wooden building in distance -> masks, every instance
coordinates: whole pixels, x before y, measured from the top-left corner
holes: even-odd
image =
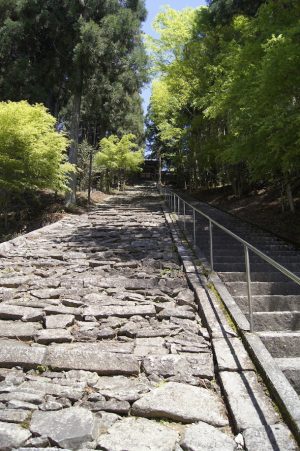
[[[145,159],[145,161],[142,167],[142,171],[140,175],[141,178],[146,181],[153,181],[157,182],[158,178],[159,167],[159,163],[157,159]]]

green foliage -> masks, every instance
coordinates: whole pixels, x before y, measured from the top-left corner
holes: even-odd
[[[66,190],[67,174],[75,170],[73,166],[66,162],[66,150],[68,143],[67,137],[55,131],[55,119],[49,114],[44,106],[39,104],[32,106],[24,101],[21,102],[0,102],[0,190],[7,192],[21,192],[27,190],[49,188],[55,190]]]
[[[151,56],[158,69],[158,79],[154,81],[149,115],[152,129],[156,130],[175,171],[183,173],[185,179],[192,187],[208,186],[248,177],[252,180],[281,180],[287,185],[299,174],[300,166],[300,87],[300,44],[299,37],[300,15],[300,4],[298,0],[278,0],[246,2],[242,0],[214,0],[209,3],[209,7],[175,12],[168,8],[158,16],[155,23],[161,34],[160,40],[150,41]],[[180,42],[180,32],[185,29]]]
[[[86,137],[90,144],[95,144],[91,130],[97,129],[97,142],[101,137],[111,134],[123,135],[134,131],[141,145],[143,138],[143,115],[141,103],[140,90],[147,77],[147,60],[142,39],[141,24],[146,15],[144,0],[121,1],[117,0],[104,1],[92,0],[0,0],[0,100],[19,101],[25,99],[32,104],[43,103],[55,117],[64,122],[71,141],[69,155],[70,162],[77,164],[80,129],[87,129]],[[72,203],[75,199],[76,178],[74,174],[70,179],[73,193],[70,199]]]
[[[95,169],[101,172],[105,171],[106,183],[106,190],[110,191],[112,183],[116,179],[118,188],[125,189],[126,178],[128,174],[140,171],[140,168],[144,160],[143,151],[138,147],[136,135],[131,134],[127,134],[119,138],[115,135],[111,135],[110,137],[102,139],[99,144],[101,150],[95,156],[95,160],[94,165]]]
[[[135,135],[131,134],[123,135],[120,140],[116,135],[112,135],[108,138],[103,138],[99,143],[101,151],[95,155],[95,166],[100,169],[103,168],[115,171],[121,170],[127,172],[136,172],[140,170],[140,167],[144,160],[142,150],[137,147]]]

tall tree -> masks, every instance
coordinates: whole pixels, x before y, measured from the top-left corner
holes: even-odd
[[[71,163],[77,164],[79,132],[80,125],[97,127],[101,136],[113,130],[122,133],[125,129],[142,135],[142,115],[139,91],[145,79],[145,69],[146,59],[141,38],[141,25],[146,13],[143,0],[54,0],[10,0],[0,0],[0,63],[2,70],[0,74],[0,100],[12,100],[28,99],[31,103],[38,102],[44,103],[56,117],[63,115],[69,130],[71,141],[69,156]],[[71,175],[72,192],[68,202],[75,202],[76,174]],[[87,124],[82,124],[81,117],[87,118]],[[83,109],[84,116],[80,115]]]

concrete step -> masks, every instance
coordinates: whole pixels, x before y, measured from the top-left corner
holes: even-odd
[[[300,295],[300,286],[293,282],[252,282],[251,285],[252,294],[255,295]],[[226,285],[228,290],[232,295],[233,297],[238,296],[247,296],[247,282],[227,282]]]
[[[224,248],[218,248],[214,247],[214,255],[217,256],[227,256],[244,255],[244,248],[241,246],[234,248],[231,245],[230,247]],[[279,250],[273,251],[268,249],[264,249],[260,248],[260,250],[268,256],[275,259],[278,257],[285,257],[294,256],[292,257],[298,256],[299,258],[299,253],[295,252],[296,251],[283,250]],[[209,246],[205,246],[204,248],[209,250]]]
[[[245,258],[243,253],[237,255],[233,255],[219,256],[214,254],[214,261],[217,263],[243,263]],[[291,263],[296,264],[298,264],[298,269],[299,271],[300,263],[300,257],[298,256],[274,256],[276,261],[281,264],[281,265],[286,266]],[[263,262],[263,259],[258,256],[254,255],[250,255],[250,264],[252,263],[253,264]]]
[[[254,312],[265,312],[288,311],[295,311],[300,310],[300,295],[290,295],[286,296],[282,295],[268,295],[264,296],[252,296],[252,303]],[[240,308],[244,313],[248,313],[249,308],[248,303],[248,296],[238,296],[234,298],[236,302]]]
[[[218,263],[214,262],[214,270],[218,272],[244,272],[245,270],[245,264],[240,262],[232,263]],[[270,265],[266,263],[253,263],[255,264],[251,264],[251,273],[254,272],[274,272],[274,268]],[[299,264],[291,263],[288,265],[286,265],[288,269],[292,271],[293,272],[299,272]],[[206,257],[209,262],[209,258],[207,255]]]
[[[278,271],[258,272],[251,272],[251,280],[254,282],[289,282],[289,279],[283,274]],[[246,282],[246,275],[245,271],[243,272],[219,272],[219,276],[221,277],[224,282],[240,282],[238,281]],[[300,278],[300,272],[294,273]]]
[[[273,357],[277,358],[300,357],[300,332],[296,331],[265,331],[263,332],[259,332],[259,335],[262,341]]]
[[[268,312],[256,312],[253,314],[254,328],[255,331],[300,331],[300,311],[298,310],[296,311],[290,311]],[[249,319],[249,315],[247,313],[246,317]]]
[[[297,393],[300,395],[300,357],[295,357],[291,358],[276,358],[275,360],[278,365],[292,385]]]

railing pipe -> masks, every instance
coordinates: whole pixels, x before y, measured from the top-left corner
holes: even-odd
[[[194,246],[196,246],[196,212],[194,208],[193,209],[193,238]]]
[[[214,271],[214,263],[213,246],[213,224],[211,220],[209,222],[209,226],[210,244],[210,257],[211,271]]]
[[[244,246],[245,256],[246,273],[247,285],[248,304],[249,308],[249,314],[250,332],[254,331],[253,310],[252,298],[251,281],[251,271],[250,266],[249,251],[247,246]]]
[[[292,280],[296,283],[300,285],[300,278],[283,266],[270,257],[265,254],[254,246],[249,243],[217,222],[207,215],[187,202],[186,201],[186,206],[190,207],[193,211],[195,211],[208,220],[211,221],[212,224],[220,229],[248,248],[248,249],[272,266]]]

